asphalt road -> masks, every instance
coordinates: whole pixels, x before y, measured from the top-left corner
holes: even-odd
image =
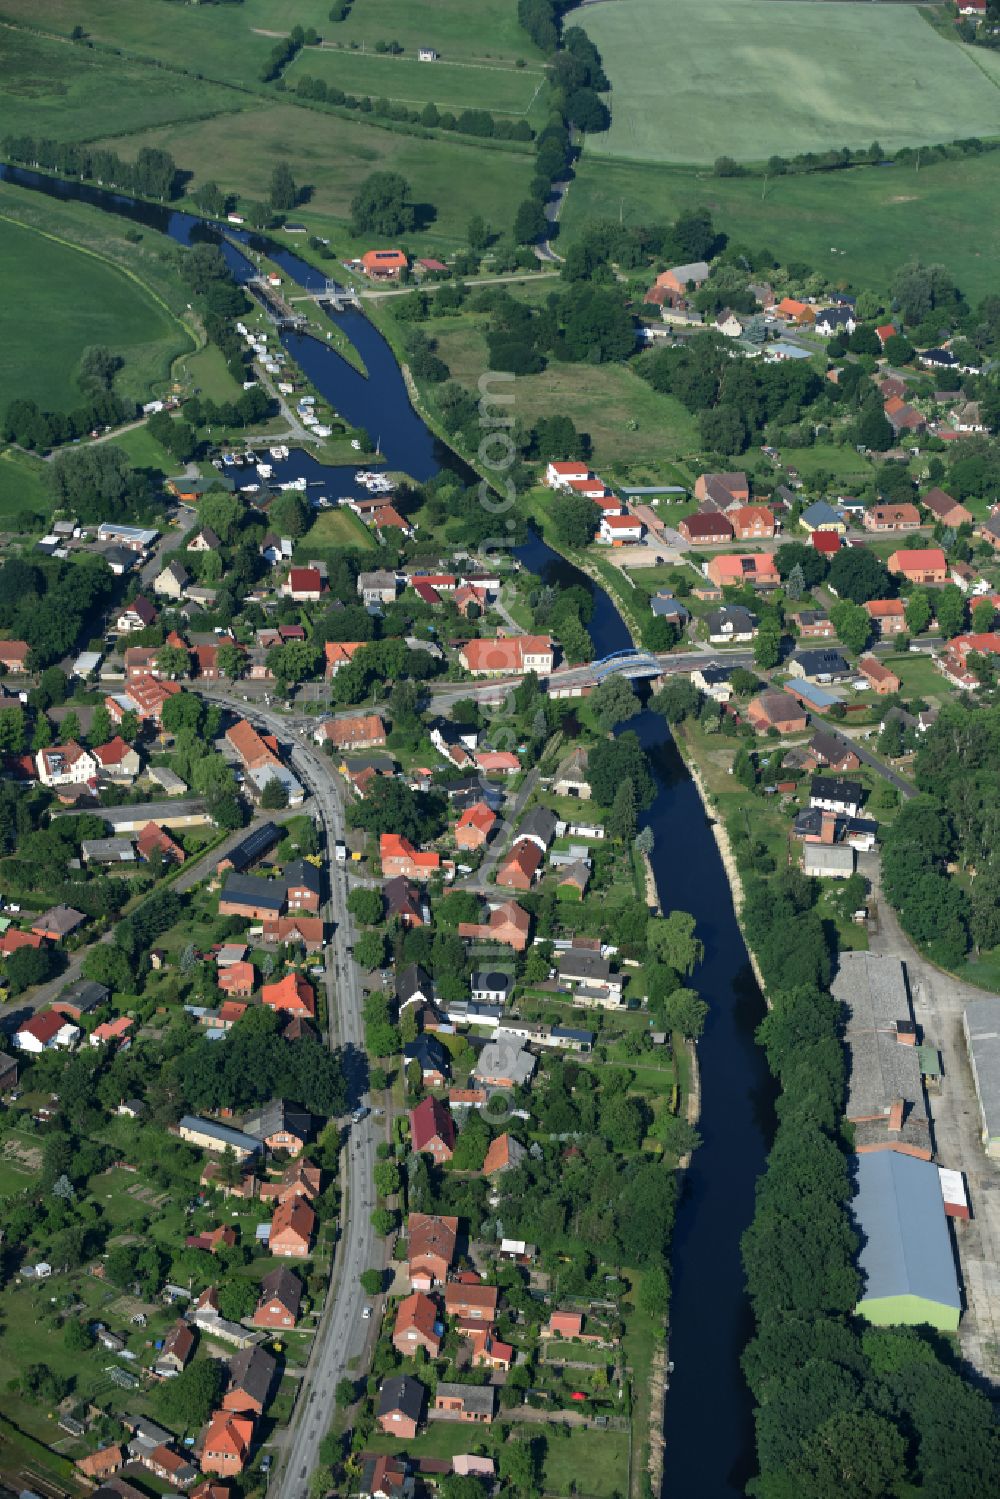
[[[913,784],[868,750],[862,740],[834,730],[830,730],[835,738],[847,748],[853,751],[863,763],[871,768],[899,791],[903,799],[909,799],[917,794]]]
[[[368,1323],[362,1315],[366,1299],[358,1284],[361,1271],[385,1264],[385,1245],[375,1234],[369,1219],[375,1204],[373,1177],[379,1119],[371,1115],[350,1127],[341,1184],[345,1197],[342,1237],[337,1247],[327,1302],[301,1384],[282,1463],[270,1484],[270,1499],[306,1499],[310,1477],[319,1464],[319,1447],[330,1426],[334,1411],[334,1390],[339,1379],[355,1371],[366,1350],[371,1328],[377,1325],[378,1313]],[[312,795],[312,809],[325,828],[331,895],[322,914],[333,934],[325,949],[326,979],[330,1044],[343,1048],[351,1106],[368,1101],[366,1065],[363,1046],[362,992],[353,955],[354,931],[346,905],[347,879],[345,868],[333,862],[334,842],[345,835],[344,811],[330,761],[279,712],[252,705],[213,684],[204,689],[205,695],[238,709],[242,715],[292,745],[289,756],[292,769]]]

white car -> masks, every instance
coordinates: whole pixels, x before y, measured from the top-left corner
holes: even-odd
[[[372,1308],[369,1306],[364,1306],[362,1315],[364,1320],[370,1320],[372,1316]]]

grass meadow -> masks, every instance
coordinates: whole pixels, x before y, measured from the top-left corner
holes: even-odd
[[[23,132],[52,139],[82,141],[139,129],[154,128],[174,120],[197,118],[217,112],[242,108],[245,100],[228,89],[154,68],[146,63],[109,56],[106,52],[72,45],[0,24],[0,75],[3,79],[3,133],[17,134]],[[160,11],[160,5],[134,8]]]
[[[44,409],[66,409],[79,404],[80,394],[73,377],[84,347],[102,343],[123,356],[126,365],[118,378],[120,391],[147,399],[152,386],[168,377],[171,360],[189,344],[187,336],[168,309],[116,266],[76,246],[0,216],[0,282],[4,287],[4,334],[0,344],[0,409],[16,396],[35,399]]]
[[[878,140],[887,149],[996,133],[998,106],[997,79],[974,60],[971,50],[950,42],[929,26],[915,7],[785,0],[671,0],[668,13],[662,0],[618,0],[585,8],[578,19],[599,49],[612,86],[610,130],[588,142],[593,154],[646,161],[710,163],[723,154],[747,161],[843,146],[859,148]]]
[[[568,243],[595,220],[621,218],[627,223],[663,222],[687,208],[706,206],[731,239],[758,249],[768,247],[784,261],[803,260],[834,281],[883,291],[892,272],[909,259],[945,263],[971,301],[995,290],[995,268],[1000,250],[1000,151],[919,167],[861,167],[842,172],[771,178],[717,178],[693,169],[614,161],[594,154],[588,142],[565,202],[560,224]]]
[[[484,109],[503,116],[525,116],[546,91],[545,75],[539,67],[518,69],[508,64],[444,60],[422,64],[413,53],[401,56],[325,48],[320,51],[304,49],[285,74],[288,87],[294,87],[299,76],[309,75],[359,97],[384,98],[416,109],[432,101],[442,110]]]

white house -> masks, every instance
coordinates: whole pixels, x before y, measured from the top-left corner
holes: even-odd
[[[584,481],[590,477],[590,470],[586,464],[576,461],[550,461],[546,466],[545,484],[552,489],[566,488],[571,480]]]
[[[14,1034],[13,1043],[18,1049],[35,1055],[56,1048],[72,1048],[81,1036],[80,1028],[67,1021],[63,1015],[54,1010],[48,1010],[34,1015],[23,1023]]]
[[[38,777],[42,784],[48,787],[82,784],[94,779],[98,772],[98,764],[94,756],[75,741],[70,741],[63,745],[52,746],[38,751],[35,758]]]
[[[826,337],[832,337],[841,333],[849,335],[855,330],[856,322],[853,310],[848,306],[841,305],[822,309],[817,313],[814,325],[816,332]]]
[[[437,60],[438,55],[435,49],[429,48],[420,48],[418,51],[418,60],[422,62],[432,62]]]
[[[634,516],[604,514],[601,519],[598,540],[601,544],[617,546],[641,542],[646,529],[643,522]]]
[[[186,570],[180,562],[175,560],[168,563],[154,580],[153,587],[155,594],[176,600],[182,597],[185,589],[190,581],[190,577]]]
[[[132,633],[143,629],[155,622],[157,615],[157,611],[150,601],[140,595],[130,603],[124,604],[116,620],[117,633]]]

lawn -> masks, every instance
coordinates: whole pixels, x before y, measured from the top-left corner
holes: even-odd
[[[432,101],[442,110],[485,109],[504,116],[524,116],[545,92],[545,76],[539,67],[518,69],[507,64],[439,61],[422,64],[413,53],[396,56],[369,51],[362,53],[345,50],[304,50],[285,74],[288,87],[295,87],[298,77],[306,75],[322,79],[324,83],[360,97],[387,98],[392,102],[418,108]],[[359,12],[365,9],[366,0],[360,0]]]
[[[246,100],[232,90],[191,77],[170,74],[141,61],[109,56],[106,52],[34,35],[9,26],[0,28],[0,75],[4,80],[4,131],[13,135],[25,131],[41,138],[80,141],[141,129],[245,107]],[[166,36],[176,29],[175,17],[181,8],[172,8],[170,24],[163,24],[164,8],[159,4],[115,7],[120,12],[142,11],[157,17]],[[4,14],[20,12],[33,24],[39,24],[38,3],[14,4]]]
[[[133,135],[124,143],[110,139],[102,143],[131,156],[144,146],[167,149],[193,175],[192,188],[212,179],[224,190],[266,199],[275,161],[288,160],[299,184],[308,188],[308,201],[295,216],[323,233],[350,220],[350,204],[360,181],[373,171],[398,170],[410,184],[425,232],[408,236],[408,243],[449,248],[464,242],[466,224],[474,211],[498,226],[510,223],[530,181],[533,159],[530,152],[504,150],[459,139],[424,139],[315,110],[305,111],[291,104],[275,104],[212,120]],[[336,246],[342,251],[344,237],[341,233]]]
[[[220,404],[236,400],[243,393],[229,370],[221,350],[215,344],[207,344],[202,348],[192,353],[179,362],[175,375],[185,383],[186,390]]]
[[[659,466],[698,448],[697,421],[677,399],[656,392],[627,365],[566,364],[553,362],[538,375],[519,375],[514,386],[514,415],[532,424],[540,417],[569,414],[578,429],[591,435],[594,466],[606,476],[644,478],[659,475]],[[431,325],[439,353],[460,383],[473,390],[489,363],[482,328],[468,321],[437,319]]]
[[[296,550],[304,556],[310,553],[310,548],[324,548],[335,547],[373,549],[376,545],[373,535],[358,517],[346,507],[339,507],[321,512],[299,544]]]
[[[519,1422],[511,1427],[511,1440],[541,1438],[545,1444],[543,1467],[545,1493],[560,1495],[575,1493],[582,1499],[609,1499],[616,1493],[627,1493],[628,1435],[620,1430],[570,1429],[539,1423]],[[482,1446],[496,1458],[498,1451],[497,1439],[489,1428],[477,1428],[472,1437],[467,1425],[457,1422],[434,1422],[417,1438],[404,1444],[410,1457],[447,1457]],[[375,1431],[366,1441],[367,1450],[377,1452],[401,1450],[400,1442]]]
[[[122,355],[126,364],[117,381],[121,393],[148,399],[152,386],[168,377],[172,359],[189,345],[189,337],[170,312],[139,282],[99,255],[5,217],[0,217],[0,278],[4,287],[5,314],[4,334],[0,347],[0,408],[16,396],[35,399],[43,409],[68,409],[80,403],[80,393],[73,377],[82,352],[88,345],[103,344]]]
[[[924,21],[917,9],[843,3],[831,6],[808,0],[787,0],[780,5],[743,0],[671,0],[668,20],[662,0],[620,0],[586,7],[579,20],[599,50],[613,88],[611,129],[589,143],[594,153],[644,161],[672,161],[709,164],[722,154],[746,161],[846,146],[861,149],[877,139],[886,150],[995,133],[998,100],[995,81],[977,65],[969,50],[945,40]]]
[[[887,666],[901,679],[903,696],[915,696],[938,702],[942,701],[949,695],[950,687],[926,653],[908,652],[897,656],[887,656],[882,658]]]
[[[30,510],[46,514],[53,505],[47,482],[47,466],[41,459],[35,458],[23,452],[10,448],[0,451],[0,527],[4,522],[4,517]]]
[[[1000,249],[1000,152],[915,167],[861,167],[842,172],[761,179],[715,178],[692,169],[614,161],[600,155],[587,144],[561,214],[562,234],[570,244],[593,221],[624,219],[625,223],[646,224],[670,220],[686,209],[708,206],[718,227],[732,239],[759,249],[767,246],[783,261],[802,260],[836,282],[883,291],[893,271],[909,259],[946,263],[971,302],[994,290],[994,268]],[[905,11],[893,6],[893,20],[903,20]]]

